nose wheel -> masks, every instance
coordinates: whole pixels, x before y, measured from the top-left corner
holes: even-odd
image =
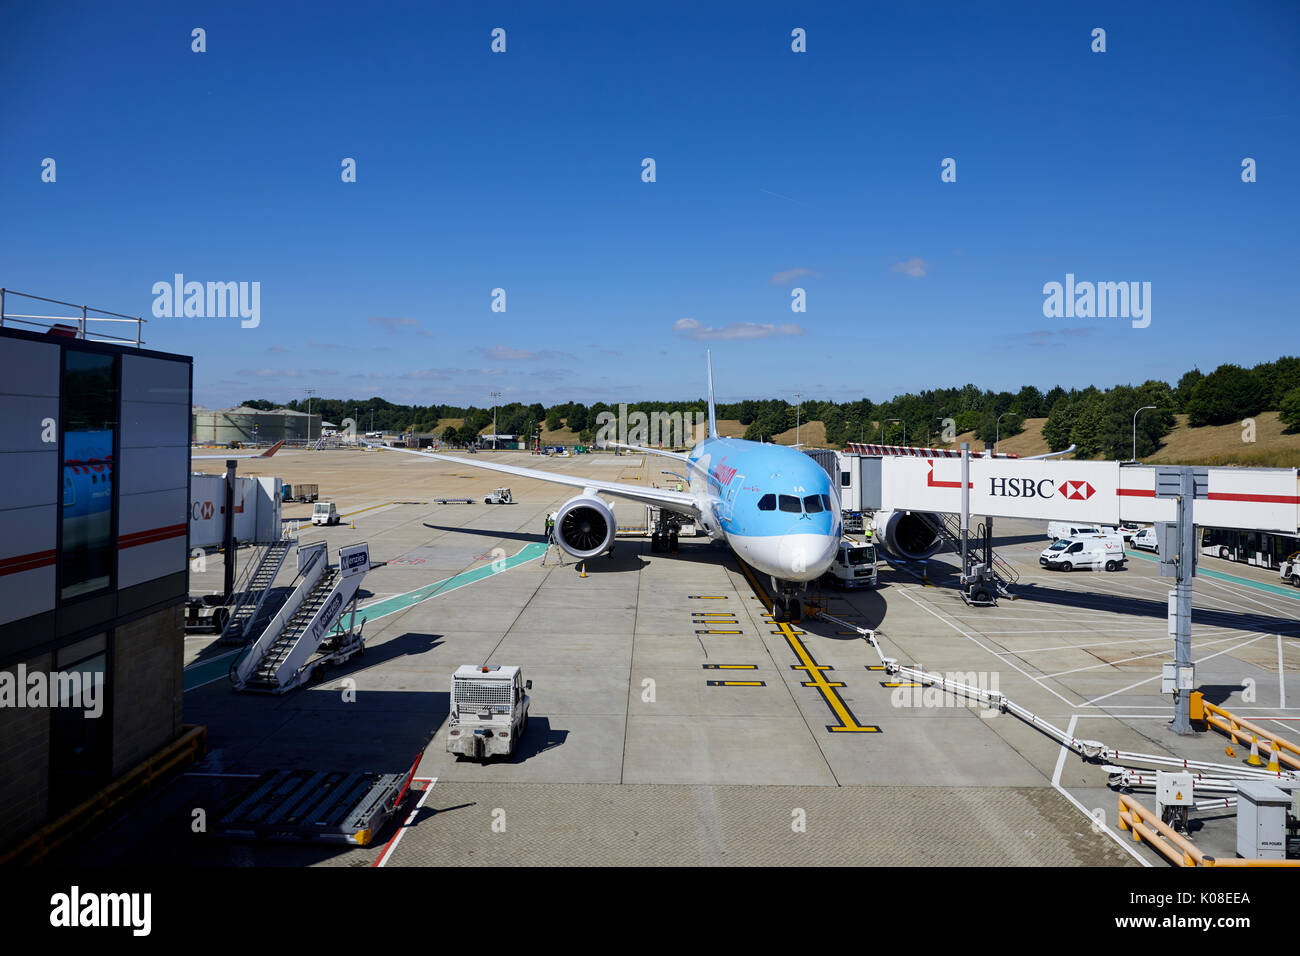
[[[783,596],[779,595],[773,598],[773,613],[774,621],[778,623],[798,623],[802,616],[802,601],[797,595]]]

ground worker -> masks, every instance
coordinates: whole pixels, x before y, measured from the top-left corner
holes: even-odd
[[[548,513],[545,524],[545,534],[548,540],[550,539],[553,533],[555,524],[555,513]]]

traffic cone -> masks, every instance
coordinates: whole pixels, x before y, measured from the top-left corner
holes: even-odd
[[[585,562],[579,564],[580,577],[584,578],[588,577],[585,571]]]
[[[1271,754],[1269,763],[1267,765],[1266,769],[1272,772],[1280,772],[1280,766],[1278,754],[1279,748],[1277,741],[1275,740],[1271,742]]]
[[[1228,757],[1233,758],[1237,756],[1236,752],[1235,752],[1230,745],[1225,748],[1225,753]]]
[[[1246,761],[1249,766],[1262,766],[1263,762],[1260,757],[1257,736],[1252,734],[1251,752]]]

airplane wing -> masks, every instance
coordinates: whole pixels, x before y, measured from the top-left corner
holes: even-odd
[[[214,459],[228,460],[233,459],[270,458],[284,445],[283,439],[261,453],[239,454],[201,455],[192,455],[191,460]]]
[[[627,449],[638,452],[670,458],[681,461],[690,461],[689,456],[685,454],[647,447],[617,442],[606,442],[607,446]]]
[[[661,489],[641,487],[623,483],[550,472],[496,463],[491,463],[434,453],[422,452],[412,449],[366,444],[370,447],[413,455],[432,460],[442,461],[521,477],[535,479],[603,493],[649,505],[667,507],[675,511],[698,517],[701,509],[693,496],[687,493]]]

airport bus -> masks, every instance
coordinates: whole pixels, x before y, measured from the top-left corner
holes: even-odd
[[[1300,536],[1269,532],[1205,527],[1201,531],[1201,553],[1207,555],[1240,562],[1276,571],[1287,558],[1300,550]]]

